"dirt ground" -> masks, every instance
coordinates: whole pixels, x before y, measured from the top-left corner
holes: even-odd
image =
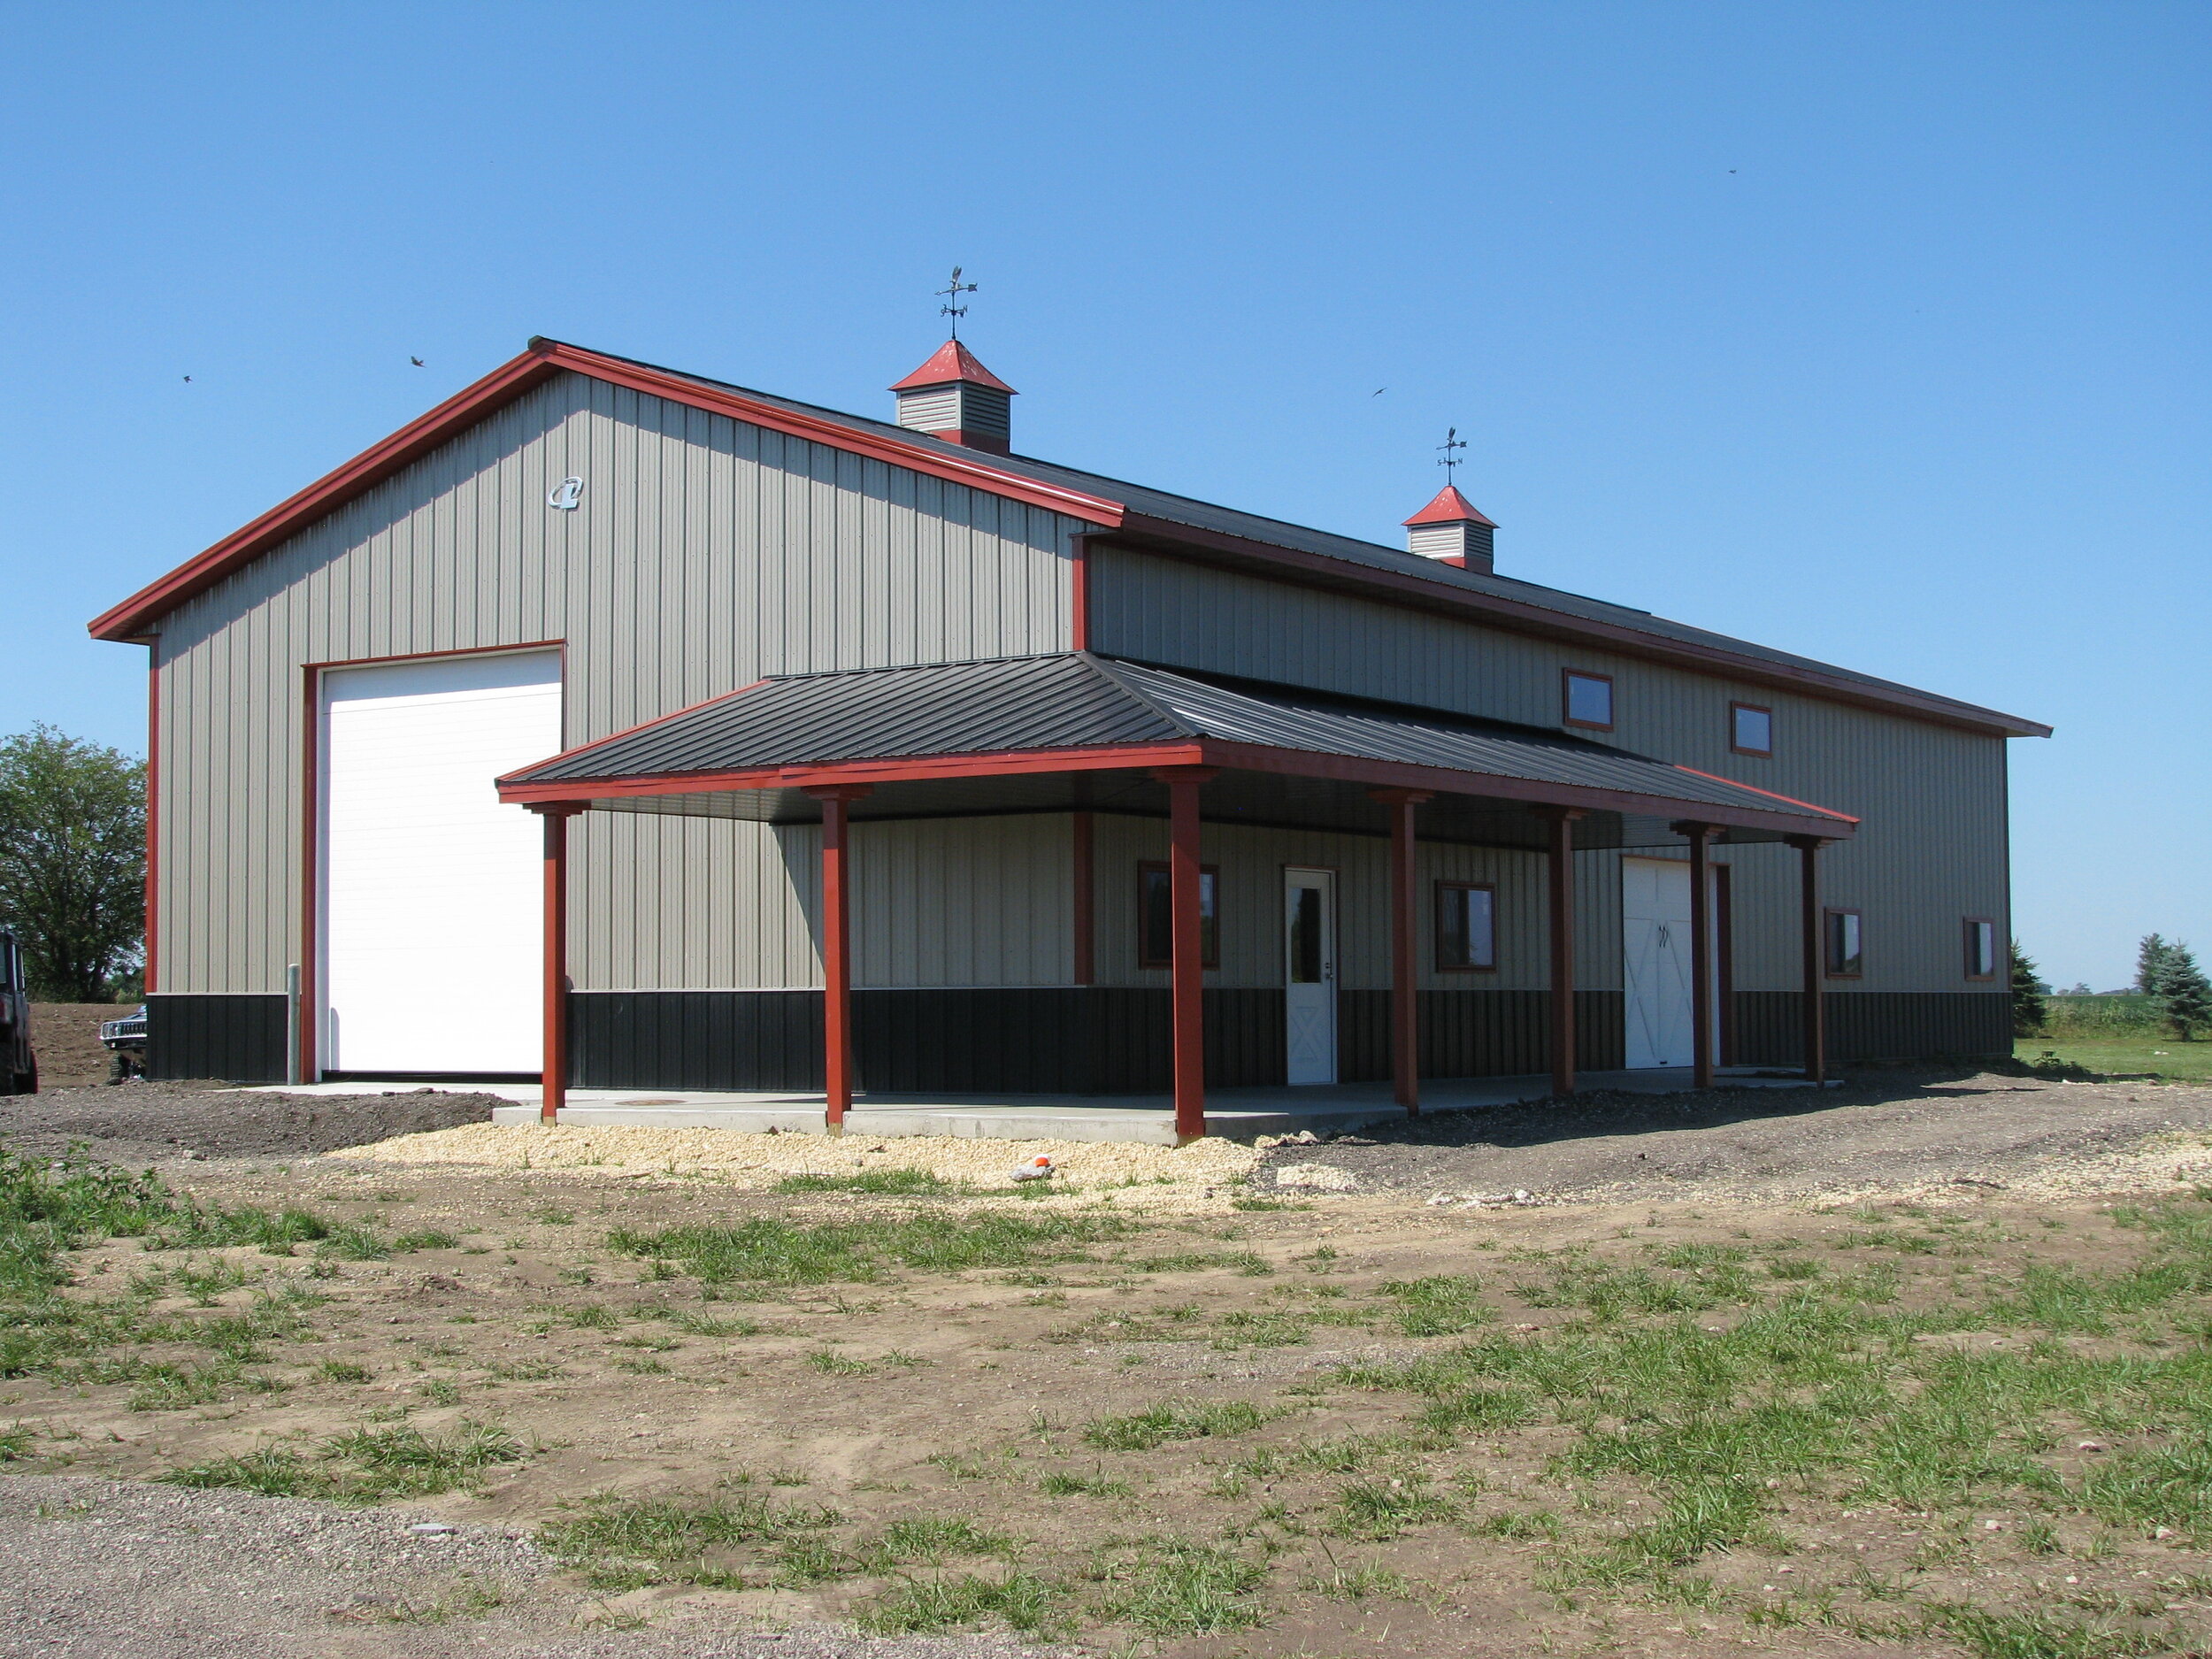
[[[101,1023],[127,1015],[134,1004],[95,1003],[91,1004],[33,1002],[30,1009],[33,1047],[42,1088],[60,1088],[103,1082],[109,1073],[111,1056],[97,1038]]]
[[[724,1168],[611,1133],[587,1154],[532,1128],[480,1129],[481,1099],[404,1094],[349,1102],[136,1085],[0,1102],[0,1136],[42,1157],[77,1140],[223,1209],[310,1211],[321,1240],[173,1250],[122,1238],[74,1254],[73,1299],[136,1298],[139,1323],[105,1363],[44,1363],[0,1383],[6,1547],[42,1587],[0,1594],[0,1654],[998,1652],[1054,1643],[1179,1655],[1647,1654],[2100,1655],[2203,1651],[2212,1623],[2212,1471],[2196,1375],[2211,1281],[2159,1265],[2196,1236],[2192,1188],[2212,1164],[2212,1089],[1918,1072],[1878,1074],[1824,1094],[1735,1091],[1476,1114],[1268,1150],[1148,1209],[1148,1174],[1036,1198],[975,1175],[972,1145],[812,1141],[798,1168],[733,1152]],[[184,1471],[234,1486],[338,1467],[342,1437],[419,1430],[428,1447],[494,1429],[505,1440],[460,1486],[353,1512],[299,1498],[134,1484]],[[178,1596],[185,1583],[234,1582],[240,1594]],[[420,1517],[463,1529],[427,1541],[404,1530]],[[1883,1425],[1847,1447],[1836,1423]]]

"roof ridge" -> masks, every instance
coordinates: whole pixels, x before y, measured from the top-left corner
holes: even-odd
[[[1081,658],[1127,695],[1164,720],[1180,735],[1193,738],[1202,734],[1196,726],[1176,714],[1140,686],[1133,685],[1118,671],[1118,665],[1110,659],[1099,657],[1086,649],[1071,654]]]

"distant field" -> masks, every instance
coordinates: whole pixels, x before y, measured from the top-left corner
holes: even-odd
[[[2212,1079],[2212,1040],[2189,1042],[2143,1035],[2112,1038],[2079,1038],[2059,1036],[2019,1039],[2016,1044],[2016,1057],[2031,1064],[2047,1051],[2055,1051],[2062,1059],[2101,1073],[2156,1072],[2167,1077],[2196,1080]]]

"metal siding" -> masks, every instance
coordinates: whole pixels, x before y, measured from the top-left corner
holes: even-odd
[[[1560,668],[1571,664],[1615,677],[1616,727],[1604,742],[1861,817],[1860,832],[1822,853],[1824,903],[1864,912],[1868,973],[1839,992],[1966,991],[1957,931],[1965,915],[1993,916],[2008,933],[2004,740],[1802,696],[1180,561],[1093,547],[1091,626],[1094,649],[1149,662],[1434,706],[1481,717],[1557,727]],[[1779,846],[1733,846],[1736,986],[1740,989],[1790,989],[1798,984],[1795,853]],[[1617,876],[1600,878],[1601,855],[1580,855],[1581,985],[1618,985]],[[1737,700],[1774,709],[1776,754],[1770,759],[1734,755],[1729,748],[1728,705]]]
[[[571,374],[547,383],[165,617],[156,650],[162,720],[160,934],[165,992],[270,993],[296,959],[303,664],[565,639],[565,740],[584,742],[773,673],[1069,649],[1071,540],[1081,522]],[[575,856],[572,938],[579,986],[803,984],[814,956],[789,887],[793,833],[746,824],[593,814],[581,823]],[[544,495],[571,472],[588,480],[578,511],[554,511]]]

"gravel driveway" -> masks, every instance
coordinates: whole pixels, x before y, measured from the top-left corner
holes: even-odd
[[[2212,1126],[2212,1088],[2144,1082],[2073,1083],[2024,1075],[1902,1071],[1870,1071],[1827,1091],[1725,1089],[1668,1095],[1595,1093],[1560,1104],[1437,1114],[1344,1135],[1325,1144],[1273,1148],[1256,1178],[1265,1181],[1271,1165],[1325,1164],[1351,1172],[1363,1189],[1494,1193],[1523,1189],[1548,1197],[1615,1202],[1693,1198],[1772,1200],[1960,1183],[2015,1185],[2047,1166],[2072,1164],[2136,1146],[2161,1131]]]
[[[425,1538],[409,1530],[421,1517],[394,1509],[349,1511],[302,1501],[70,1477],[0,1477],[0,1655],[11,1659],[1018,1659],[1043,1651],[1001,1638],[871,1640],[818,1626],[765,1631],[732,1620],[725,1629],[692,1602],[682,1624],[633,1631],[604,1628],[608,1610],[561,1583],[552,1564],[527,1541],[487,1528],[462,1527]]]

